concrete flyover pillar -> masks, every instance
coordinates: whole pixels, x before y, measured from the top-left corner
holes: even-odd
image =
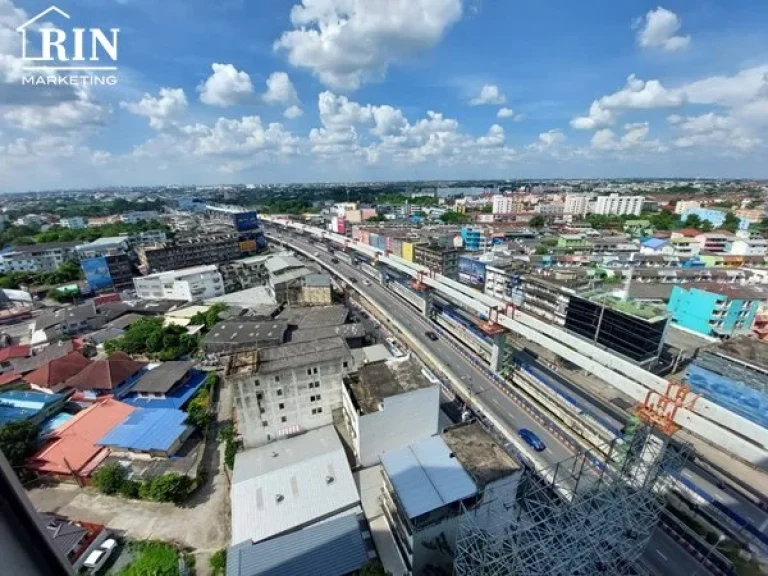
[[[422,307],[421,313],[425,318],[430,319],[432,316],[434,308],[434,302],[432,294],[430,290],[425,290],[420,293],[423,302]]]
[[[497,374],[502,369],[507,345],[506,338],[507,332],[504,331],[493,336],[493,345],[490,362],[490,369]]]

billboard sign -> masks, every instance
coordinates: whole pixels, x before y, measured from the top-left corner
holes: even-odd
[[[459,275],[459,280],[465,283],[472,285],[482,286],[485,284],[486,268],[484,263],[475,259],[462,256],[460,256],[458,261]]]
[[[242,212],[234,214],[234,221],[236,229],[238,232],[253,230],[259,228],[259,221],[257,213],[258,212],[252,211]]]
[[[100,290],[113,287],[113,282],[106,259],[105,257],[96,257],[94,258],[86,258],[81,261],[81,266],[85,274],[86,279],[88,283],[93,290]]]

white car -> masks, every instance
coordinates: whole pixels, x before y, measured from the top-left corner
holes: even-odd
[[[94,573],[100,569],[106,562],[114,550],[117,546],[116,540],[109,538],[102,542],[100,546],[89,554],[84,563],[83,566],[91,572]]]
[[[371,286],[371,282],[367,280],[364,280],[363,283],[366,286]]]

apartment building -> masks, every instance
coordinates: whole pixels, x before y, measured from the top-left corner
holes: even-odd
[[[350,351],[342,338],[333,337],[308,342],[292,343],[234,355],[229,364],[226,377],[233,388],[239,428],[246,447],[254,447],[308,430],[333,424],[332,411],[342,407],[343,378],[353,361]]]
[[[516,196],[500,195],[494,195],[492,198],[492,214],[505,215],[523,212],[524,206],[520,199]]]
[[[435,243],[428,244],[419,244],[414,246],[414,262],[424,266],[437,273],[453,279],[458,278],[458,259],[462,251],[457,248],[439,245]]]
[[[103,257],[108,255],[121,254],[125,254],[129,253],[131,249],[128,236],[116,236],[114,237],[105,237],[97,239],[90,243],[78,245],[75,249],[80,258],[90,258]]]
[[[442,433],[422,440],[403,448],[385,453],[381,458],[382,470],[381,502],[383,511],[404,564],[411,574],[448,573],[452,571],[459,525],[465,515],[471,515],[478,528],[490,528],[496,517],[516,514],[516,497],[522,474],[522,466],[475,421],[446,428]]]
[[[37,244],[21,246],[16,246],[7,251],[0,254],[0,273],[23,272],[47,272],[55,270],[65,262],[76,257],[75,248],[77,242],[60,242],[56,243]]]
[[[133,262],[127,254],[120,253],[111,255],[87,258],[81,259],[81,266],[90,287],[97,292],[112,290],[127,290],[133,288],[134,269]]]
[[[520,304],[521,300],[520,293],[520,275],[516,269],[499,267],[487,265],[485,269],[485,280],[484,293],[488,295],[511,303]]]
[[[350,436],[357,461],[364,467],[378,464],[382,453],[402,448],[414,442],[437,434],[440,399],[440,382],[427,373],[410,357],[370,363],[361,367],[357,374],[345,379],[345,385],[342,391],[342,404],[344,421]]]
[[[564,215],[565,211],[565,204],[560,202],[545,203],[539,202],[535,208],[535,212],[540,215],[549,216],[555,217]]]
[[[266,284],[269,276],[265,262],[276,255],[257,255],[251,257],[234,260],[220,264],[219,269],[222,275],[224,281],[224,285],[227,292],[239,291]]]
[[[590,200],[589,196],[585,195],[577,195],[569,194],[565,196],[564,209],[564,213],[570,215],[583,218],[588,212]]]
[[[148,221],[157,220],[160,218],[160,214],[156,211],[134,211],[124,214],[120,215],[121,222],[128,224],[136,224],[143,221]]]
[[[536,275],[526,275],[521,278],[520,287],[522,295],[521,308],[526,311],[559,326],[564,326],[567,312],[571,297],[589,287],[589,282],[583,274],[559,272],[547,277]]]
[[[59,221],[59,225],[64,228],[75,230],[76,229],[86,229],[88,225],[88,221],[85,217],[77,216],[68,218],[63,218]]]
[[[176,300],[189,302],[221,296],[225,294],[222,276],[215,265],[202,266],[156,273],[141,277],[134,278],[134,284],[137,295],[140,299],[155,300]]]
[[[591,205],[591,212],[600,215],[613,215],[617,216],[630,215],[639,216],[642,212],[644,196],[622,196],[616,193],[603,196],[598,196]]]
[[[766,292],[750,287],[738,287],[712,283],[703,283],[693,286],[674,286],[667,307],[672,316],[672,322],[687,329],[709,336],[724,338],[748,334],[751,330],[756,313],[768,296]]]
[[[676,202],[674,212],[675,214],[680,215],[684,214],[688,210],[696,210],[701,207],[701,203],[697,201],[689,200],[681,200]]]
[[[701,252],[707,252],[715,254],[722,254],[726,253],[728,247],[735,237],[733,234],[725,231],[715,231],[698,234],[695,238],[699,245]]]
[[[735,238],[725,245],[725,250],[729,255],[752,256],[765,256],[768,245],[768,241],[763,238]]]
[[[243,256],[240,244],[237,237],[233,235],[224,235],[222,236],[197,236],[160,245],[142,247],[138,249],[139,261],[142,269],[148,272],[158,272],[211,264],[233,260]]]

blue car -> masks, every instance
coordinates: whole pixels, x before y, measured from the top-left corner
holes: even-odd
[[[527,429],[520,429],[519,433],[520,437],[536,451],[544,451],[546,447],[539,437],[533,432]]]

